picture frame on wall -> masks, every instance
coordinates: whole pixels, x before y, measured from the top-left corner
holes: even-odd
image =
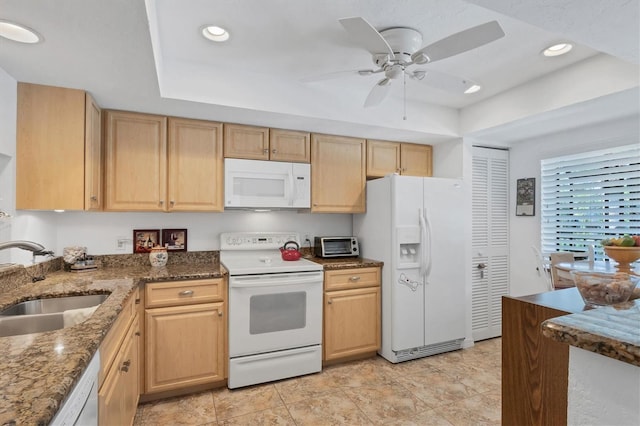
[[[162,229],[162,245],[167,248],[168,251],[187,251],[187,229]]]
[[[145,230],[133,230],[133,253],[150,253],[152,248],[160,244],[160,229],[147,229]]]
[[[523,178],[517,180],[516,207],[516,216],[535,216],[535,178]]]

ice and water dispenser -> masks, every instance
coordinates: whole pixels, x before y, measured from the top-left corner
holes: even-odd
[[[398,227],[397,229],[398,259],[398,269],[420,268],[420,228],[416,226],[408,226],[406,227]]]

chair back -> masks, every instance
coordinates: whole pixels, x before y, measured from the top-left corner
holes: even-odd
[[[550,254],[551,272],[552,281],[554,289],[563,288],[574,287],[575,284],[569,272],[563,270],[559,270],[555,265],[559,263],[570,262],[574,262],[574,253],[570,252],[555,252]]]
[[[549,272],[549,266],[544,257],[538,248],[532,245],[531,248],[534,253],[536,264],[536,268],[539,276],[544,286],[545,291],[553,290],[553,286],[551,278]]]

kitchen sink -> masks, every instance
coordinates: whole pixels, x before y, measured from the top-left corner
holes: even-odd
[[[86,308],[96,307],[106,300],[108,293],[98,295],[70,296],[32,300],[19,303],[9,307],[0,312],[0,337],[12,336],[43,332],[56,330],[72,326],[85,320],[92,314],[93,309],[85,312],[77,311]]]
[[[106,294],[99,294],[97,295],[67,296],[62,297],[46,298],[37,299],[18,303],[0,311],[0,317],[5,316],[17,316],[56,313],[60,313],[67,310],[85,308],[95,306],[101,304],[110,295]]]

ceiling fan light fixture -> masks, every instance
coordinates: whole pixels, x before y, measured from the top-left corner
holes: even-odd
[[[385,78],[381,80],[376,84],[379,86],[386,86],[390,84],[391,83],[391,79],[389,78]]]
[[[547,57],[551,57],[558,56],[568,53],[572,48],[572,44],[562,42],[564,43],[558,43],[548,47],[543,50],[542,54]]]
[[[35,31],[23,25],[13,22],[4,20],[0,20],[0,36],[20,43],[33,44],[38,43],[43,41],[43,37]]]
[[[464,94],[470,94],[475,93],[481,90],[482,87],[479,85],[475,84],[473,85],[464,91]]]
[[[225,29],[221,27],[213,25],[207,25],[202,28],[202,35],[209,40],[217,42],[223,42],[228,40],[230,36],[229,32]]]

